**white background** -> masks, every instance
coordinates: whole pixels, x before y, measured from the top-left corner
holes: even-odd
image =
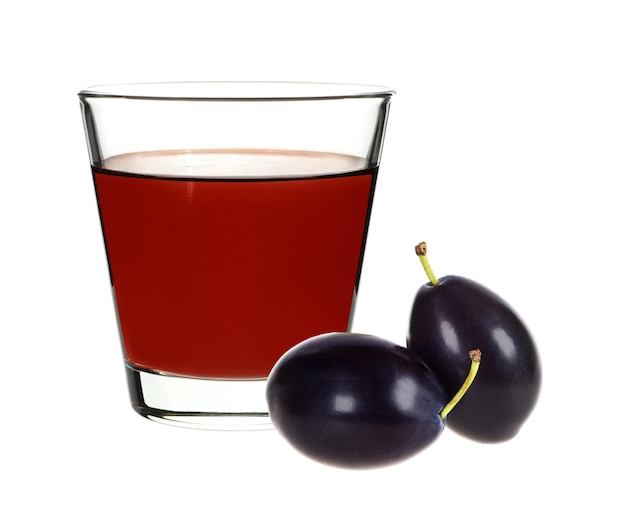
[[[619,1],[325,1],[148,1],[68,2],[4,2],[0,8],[1,81],[0,86],[0,299],[0,510],[4,513],[311,513],[615,513],[624,513],[623,370],[626,362],[624,324],[624,173],[626,166],[626,6]],[[419,240],[428,240],[432,266],[438,275],[459,274],[477,279],[507,298],[530,326],[542,354],[545,382],[537,410],[514,441],[494,446],[476,444],[447,431],[431,448],[406,463],[380,470],[356,472],[325,467],[299,455],[274,432],[214,433],[168,427],[142,419],[129,406],[77,95],[79,88],[100,83],[163,80],[300,80],[376,83],[395,88],[355,327],[403,344],[412,295],[425,278],[412,249]]]

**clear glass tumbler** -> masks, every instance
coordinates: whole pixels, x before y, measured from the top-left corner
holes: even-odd
[[[132,406],[138,413],[150,419],[181,426],[215,429],[259,429],[271,427],[265,400],[265,380],[274,363],[288,348],[320,332],[350,331],[392,90],[378,86],[318,83],[189,82],[113,85],[86,88],[79,93]]]

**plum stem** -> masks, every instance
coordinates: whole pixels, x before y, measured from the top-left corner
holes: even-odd
[[[469,389],[477,374],[481,360],[481,352],[478,348],[469,352],[469,356],[472,361],[469,372],[464,382],[458,391],[450,401],[443,408],[439,415],[442,419],[446,418],[450,411],[454,408]]]
[[[439,284],[439,281],[433,272],[428,259],[427,254],[427,247],[426,242],[421,242],[415,246],[415,251],[418,256],[431,284],[435,286]]]

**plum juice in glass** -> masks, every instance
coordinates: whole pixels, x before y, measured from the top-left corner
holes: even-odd
[[[253,429],[270,427],[264,395],[266,376],[281,355],[300,341],[320,333],[350,330],[371,212],[390,99],[394,92],[385,87],[342,84],[302,83],[211,83],[116,84],[85,89],[79,93],[132,406],[138,413],[151,419],[180,426],[222,429]]]

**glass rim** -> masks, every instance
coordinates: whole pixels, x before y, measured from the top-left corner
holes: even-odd
[[[277,81],[182,81],[180,82],[154,82],[109,84],[93,86],[82,89],[77,95],[81,98],[113,98],[143,100],[203,101],[296,101],[329,100],[357,98],[372,98],[391,97],[396,91],[384,86],[352,83]]]

